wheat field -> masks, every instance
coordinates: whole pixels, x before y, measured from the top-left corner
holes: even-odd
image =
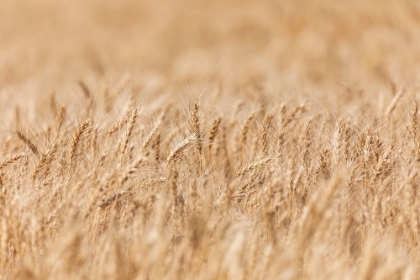
[[[413,0],[317,1],[245,0],[73,1],[1,0],[0,8],[0,279],[412,279],[420,279],[420,115],[418,102],[420,95],[420,3]]]

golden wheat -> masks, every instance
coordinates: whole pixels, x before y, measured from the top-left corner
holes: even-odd
[[[170,1],[38,1],[1,1],[0,18],[0,279],[418,279],[420,274],[420,189],[419,82],[420,41],[418,37],[420,6],[416,1],[335,1],[329,0],[263,1],[215,0],[209,5],[199,1],[180,0]]]

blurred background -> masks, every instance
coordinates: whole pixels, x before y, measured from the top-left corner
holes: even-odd
[[[48,85],[52,88],[64,82],[73,83],[80,79],[111,79],[129,72],[156,85],[189,81],[211,83],[250,84],[274,91],[281,86],[307,86],[322,88],[335,86],[347,88],[351,91],[368,87],[393,92],[402,84],[411,86],[414,90],[419,83],[420,65],[420,2],[413,0],[381,0],[351,1],[329,0],[297,0],[291,1],[269,0],[166,0],[150,1],[128,0],[119,1],[107,0],[75,1],[53,0],[1,0],[0,6],[0,88],[28,83]]]

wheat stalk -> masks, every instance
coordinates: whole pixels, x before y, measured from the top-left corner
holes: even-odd
[[[25,145],[32,151],[33,155],[34,153],[37,157],[39,154],[37,146],[24,135],[23,132],[19,131],[16,132],[16,133],[20,140],[25,143]]]
[[[70,148],[69,157],[70,161],[70,165],[73,163],[77,154],[77,149],[80,145],[81,140],[83,133],[85,133],[91,123],[91,119],[86,119],[78,128],[73,137],[72,142]]]
[[[194,141],[196,141],[196,135],[194,134],[192,134],[177,145],[170,153],[167,158],[167,166],[169,166],[173,163],[175,163],[181,154],[186,148],[186,147]]]

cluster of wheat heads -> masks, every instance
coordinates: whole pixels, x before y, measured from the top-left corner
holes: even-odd
[[[418,187],[420,158],[418,105],[402,101],[400,94],[388,102],[388,109],[376,117],[360,112],[351,116],[317,108],[308,103],[268,102],[261,91],[232,107],[222,106],[224,93],[216,93],[205,101],[189,98],[183,103],[168,95],[141,104],[141,92],[115,90],[96,95],[81,83],[84,101],[78,105],[57,103],[54,94],[42,107],[48,117],[35,119],[36,125],[27,118],[24,110],[16,109],[9,130],[2,133],[0,168],[0,270],[4,279],[317,279],[415,279],[419,274],[419,200]],[[124,104],[118,111],[111,104]],[[76,106],[78,114],[70,111]]]

